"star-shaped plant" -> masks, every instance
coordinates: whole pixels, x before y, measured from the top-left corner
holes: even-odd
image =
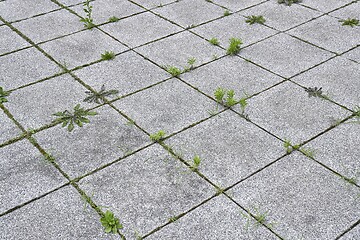
[[[90,102],[88,103],[94,102],[98,104],[104,103],[104,97],[108,97],[109,96],[118,94],[120,92],[117,90],[110,90],[106,91],[105,87],[103,84],[99,92],[98,93],[94,93],[90,91],[86,91],[85,93],[90,95],[83,100],[85,102]]]
[[[255,23],[264,24],[266,20],[265,19],[263,16],[259,16],[253,15],[251,16],[247,16],[246,19],[247,17],[246,23],[249,23],[251,25]]]
[[[344,20],[339,20],[339,22],[342,22],[342,25],[347,26],[353,27],[356,26],[360,25],[359,24],[359,20],[357,19],[353,19],[349,18]]]
[[[310,88],[306,88],[305,90],[308,94],[309,97],[318,97],[322,98],[323,97],[322,88],[321,86],[320,88],[314,87],[315,88],[308,87]]]
[[[289,6],[293,3],[297,3],[301,1],[302,0],[278,0],[279,5],[280,4],[283,3],[288,6]]]
[[[6,91],[1,87],[0,88],[0,103],[4,103],[9,101],[6,99],[6,97],[10,95],[10,92]]]
[[[112,233],[116,234],[118,230],[123,228],[122,224],[119,223],[119,219],[114,217],[114,215],[111,211],[107,210],[103,217],[100,220],[102,224],[105,228],[105,232],[108,233]]]

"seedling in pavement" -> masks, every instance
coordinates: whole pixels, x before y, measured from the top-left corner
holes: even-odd
[[[1,86],[0,88],[0,104],[3,103],[7,102],[9,101],[5,98],[10,95],[10,92],[9,91],[5,91]]]
[[[314,158],[315,153],[316,152],[312,149],[301,148],[300,151],[301,152],[305,155],[310,158]]]
[[[349,19],[339,20],[340,23],[341,21],[343,26],[348,26],[352,27],[357,26],[359,25],[359,21],[358,19],[354,19],[348,18]]]
[[[298,150],[300,146],[298,145],[292,145],[292,142],[291,144],[290,140],[285,139],[284,143],[283,145],[287,153],[290,153],[294,150]]]
[[[254,212],[251,217],[251,214],[249,210],[247,213],[247,214],[240,212],[243,217],[247,220],[245,227],[246,230],[248,230],[251,221],[252,221],[254,217],[256,221],[255,222],[253,225],[254,228],[256,228],[260,226],[261,225],[265,225],[272,229],[275,224],[276,223],[270,222],[269,222],[267,218],[268,214],[269,211],[263,212],[261,212],[258,208],[254,208]]]
[[[80,19],[80,22],[83,22],[85,27],[89,29],[93,28],[95,25],[93,23],[92,12],[92,8],[93,8],[90,4],[90,0],[86,0],[86,1],[83,6],[84,6],[84,9],[83,9],[87,16],[88,17]]]
[[[166,66],[166,71],[171,74],[171,75],[175,77],[180,75],[182,72],[180,69],[174,66],[168,66],[167,68]]]
[[[156,133],[152,134],[150,134],[150,139],[155,142],[158,142],[163,139],[166,133],[164,132],[166,131],[160,130]]]
[[[214,93],[215,98],[218,103],[223,104],[228,107],[235,106],[233,105],[237,104],[237,100],[235,100],[235,94],[234,90],[227,90],[219,87],[219,88],[216,89]],[[226,99],[225,97],[226,94]]]
[[[122,224],[119,223],[119,219],[114,217],[114,215],[111,211],[107,210],[104,215],[100,220],[102,225],[104,226],[106,234],[107,233],[111,233],[116,234],[118,230],[123,228]]]
[[[279,5],[280,4],[284,3],[285,5],[290,6],[291,4],[301,2],[301,0],[278,0]]]
[[[223,101],[223,99],[226,93],[226,89],[220,88],[220,87],[216,89],[214,94],[215,98],[218,103],[222,103]]]
[[[201,158],[197,155],[193,158],[193,163],[190,168],[191,168],[192,171],[194,171],[198,170],[198,168],[201,162]]]
[[[118,94],[120,92],[117,90],[105,90],[105,86],[103,84],[99,92],[98,93],[94,93],[90,91],[86,91],[85,93],[90,96],[88,96],[82,101],[90,103],[94,102],[98,104],[104,103],[104,97],[109,97],[109,96]]]
[[[114,16],[111,17],[107,20],[110,22],[116,22],[120,20],[120,19]]]
[[[227,50],[227,54],[232,55],[233,55],[237,54],[240,50],[240,46],[242,43],[242,41],[240,39],[236,38],[231,38],[229,41],[229,46]]]
[[[62,112],[58,112],[52,115],[59,117],[52,122],[58,123],[62,123],[62,127],[66,127],[67,126],[68,131],[71,132],[74,128],[75,124],[79,126],[80,127],[82,127],[84,123],[90,123],[89,119],[84,116],[92,116],[97,115],[97,113],[93,111],[87,111],[80,107],[80,103],[74,107],[74,113],[68,112],[70,111],[66,110]]]
[[[235,93],[234,90],[229,90],[227,93],[226,102],[225,100],[225,105],[229,107],[234,106],[237,102],[234,97],[235,97]]]
[[[115,58],[115,53],[111,51],[106,51],[102,54],[101,55],[101,59],[104,60],[111,60]]]
[[[245,17],[247,18],[246,23],[249,23],[251,25],[256,23],[263,24],[264,24],[266,20],[265,19],[263,16],[259,16],[254,15],[250,16]]]
[[[229,10],[225,10],[223,15],[225,16],[229,16],[231,14]]]
[[[212,38],[208,41],[213,45],[219,45],[219,42],[217,38]]]
[[[196,63],[196,58],[192,57],[188,59],[187,62],[188,66],[185,66],[183,72],[187,72],[191,70],[193,70],[194,66],[195,61]]]

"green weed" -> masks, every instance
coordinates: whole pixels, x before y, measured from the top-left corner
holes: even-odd
[[[313,149],[307,148],[308,149],[304,148],[301,148],[300,151],[301,152],[305,155],[310,158],[314,158],[315,154],[315,151]]]
[[[288,152],[288,154],[295,150],[297,150],[301,147],[298,145],[292,145],[292,142],[291,144],[290,140],[285,139],[284,142],[284,144],[283,145],[286,151],[287,154]]]
[[[118,22],[120,19],[115,16],[113,16],[109,18],[108,21],[111,22]]]
[[[193,162],[193,163],[190,168],[191,168],[192,171],[197,171],[199,166],[201,162],[201,158],[197,155],[195,157],[194,155]]]
[[[100,220],[101,223],[105,229],[106,234],[107,233],[111,233],[116,234],[118,230],[123,228],[122,224],[119,223],[119,219],[114,217],[114,215],[111,211],[107,210],[104,215]]]
[[[183,72],[187,72],[194,69],[194,65],[196,61],[196,58],[192,57],[188,59],[187,62],[188,65],[184,67],[184,68]]]
[[[226,16],[232,15],[231,14],[229,10],[225,10],[223,15]]]
[[[152,141],[157,142],[161,141],[165,136],[166,135],[165,131],[161,130],[159,130],[159,131],[153,134],[149,134],[151,135],[149,136]]]
[[[236,38],[230,38],[229,43],[230,43],[228,48],[227,49],[227,54],[232,55],[233,55],[237,54],[240,50],[240,46],[242,43],[242,41],[240,39]]]
[[[245,17],[247,18],[246,23],[249,23],[251,25],[256,23],[263,24],[264,24],[266,20],[265,19],[263,16],[259,16],[254,15],[250,16]]]
[[[182,72],[180,69],[174,66],[167,66],[166,69],[166,71],[172,75],[174,77],[179,76]]]
[[[214,96],[217,102],[224,105],[228,107],[231,107],[237,104],[237,100],[235,98],[235,94],[234,90],[227,90],[219,87],[219,88],[216,89],[214,93]],[[225,97],[226,94],[226,99]]]
[[[90,103],[94,102],[98,104],[101,104],[105,102],[104,99],[106,97],[107,97],[118,94],[120,92],[117,90],[106,90],[104,85],[103,84],[99,92],[98,93],[94,93],[90,91],[86,91],[85,93],[90,96],[88,96],[82,101]]]
[[[256,228],[262,225],[268,226],[272,230],[275,224],[274,222],[269,222],[267,218],[268,216],[268,212],[270,211],[262,212],[259,209],[254,207],[254,212],[251,217],[251,214],[249,209],[246,215],[242,212],[240,212],[242,216],[246,219],[245,229],[248,230],[249,227],[251,222],[252,222],[253,218],[256,220],[253,224],[253,227]]]
[[[211,38],[209,41],[208,39],[209,43],[212,43],[210,44],[214,45],[218,46],[219,44],[219,42],[217,38]]]
[[[359,25],[359,21],[358,19],[354,19],[348,18],[349,19],[339,20],[340,23],[341,21],[343,26],[348,26],[352,27],[357,26]]]
[[[7,98],[5,97],[7,97],[11,94],[10,93],[9,91],[5,91],[1,86],[0,88],[0,104],[3,103],[8,102]]]
[[[102,54],[101,55],[101,59],[104,60],[111,60],[115,58],[115,53],[111,51],[106,51]]]
[[[83,22],[85,27],[88,29],[90,29],[94,27],[92,15],[92,8],[93,8],[90,4],[90,0],[85,0],[87,1],[83,4],[84,8],[85,9],[83,9],[87,16],[86,18],[82,18],[81,17],[80,22]]]
[[[290,4],[301,2],[301,0],[278,0],[278,3],[281,4],[283,3],[284,4],[288,6],[292,5]]]

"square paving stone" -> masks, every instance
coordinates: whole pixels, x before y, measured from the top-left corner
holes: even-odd
[[[358,63],[360,63],[360,47],[358,47],[342,55],[343,56]]]
[[[113,103],[117,108],[132,119],[136,121],[136,123],[150,133],[154,133],[160,130],[164,130],[167,134],[167,135],[180,130],[209,116],[207,110],[213,107],[213,101],[209,99],[190,87],[176,79],[172,79],[170,80],[120,100]]]
[[[322,13],[300,5],[298,4],[292,4],[291,7],[284,4],[278,4],[276,0],[272,0],[248,9],[239,13],[242,15],[247,16],[255,15],[257,16],[262,15],[266,20],[265,24],[274,28],[281,31],[284,31],[301,24],[322,14]]]
[[[341,7],[353,1],[354,0],[319,0],[315,1],[311,0],[303,0],[301,3],[301,4],[318,10],[324,12],[329,12],[333,10]]]
[[[160,7],[166,4],[167,4],[178,1],[179,0],[132,0],[132,2],[136,3],[146,8],[151,8]]]
[[[137,149],[144,146],[147,142],[150,143],[149,137],[134,126],[126,126],[127,121],[115,110],[108,106],[105,106],[94,110],[99,114],[89,118],[90,122],[81,128],[76,127],[72,132],[68,132],[66,128],[63,128],[59,125],[35,134],[35,137],[38,141],[40,145],[46,149],[50,149],[51,153],[55,158],[60,167],[73,178],[80,176],[117,159],[121,157],[126,153]]]
[[[101,59],[101,55],[106,51],[110,51],[116,54],[124,51],[128,49],[127,47],[116,41],[99,30],[95,29],[91,30],[87,30],[68,36],[45,43],[39,46],[61,63],[65,64],[68,68],[72,68],[86,64]]]
[[[120,41],[130,46],[131,47],[135,47],[163,37],[181,30],[181,28],[149,12],[145,12],[122,20],[114,23],[105,25],[100,28],[105,31]]]
[[[73,72],[86,83],[97,90],[104,84],[107,89],[115,89],[119,91],[119,96],[127,94],[146,87],[169,77],[165,71],[139,55],[133,52],[127,52],[117,56],[114,60],[101,62],[81,69]]]
[[[302,88],[290,82],[285,82],[248,100],[247,112],[251,120],[272,133],[284,140],[289,139],[293,144],[297,144],[309,139],[314,136],[330,127],[334,123],[334,119],[342,119],[352,114],[348,111],[328,101],[313,97],[309,98],[307,92]]]
[[[251,95],[261,91],[283,80],[283,79],[257,66],[238,57],[233,57],[229,56],[210,63],[180,76],[184,80],[188,83],[196,87],[201,91],[206,93],[211,96],[214,96],[215,90],[219,87],[227,89],[233,89],[238,97],[245,94]]]
[[[47,192],[60,186],[66,182],[66,179],[48,162],[44,158],[36,148],[26,140],[22,140],[1,148],[0,149],[0,153],[1,157],[0,162],[1,171],[0,182],[0,214],[8,210],[24,203]],[[4,238],[0,237],[2,239],[8,239]]]
[[[52,12],[47,14],[32,18],[13,24],[13,26],[33,41],[37,43],[53,39],[57,37],[63,36],[80,30],[84,28],[83,23],[80,22],[80,18],[65,9],[60,10]]]
[[[360,37],[360,32],[357,27],[342,26],[342,25],[337,18],[331,17],[326,15],[305,24],[289,31],[289,34],[296,36],[303,40],[307,41],[316,45],[337,53],[342,53],[358,45]]]
[[[66,6],[78,4],[82,4],[80,5],[83,6],[83,3],[87,0],[57,0],[58,2]],[[91,3],[91,4],[92,5],[94,2]]]
[[[290,77],[315,65],[333,56],[333,54],[287,35],[285,34],[279,34],[242,50],[239,54],[240,55],[251,60],[260,65],[285,77]]]
[[[11,30],[8,26],[4,26],[0,27],[0,33],[2,45],[1,43],[0,48],[0,55],[16,50],[26,47],[30,46],[30,44],[28,43],[21,37],[15,32]]]
[[[53,62],[42,53],[34,48],[29,48],[8,55],[0,56],[0,73],[2,81],[1,82],[1,86],[8,90],[10,89],[19,87],[39,80],[53,75],[59,72],[61,69]]]
[[[81,180],[79,184],[82,189],[89,194],[93,194],[92,198],[96,204],[109,207],[120,220],[124,227],[123,232],[127,239],[135,239],[135,232],[141,235],[144,235],[157,227],[168,222],[170,218],[179,214],[185,212],[206,199],[215,193],[215,189],[198,175],[191,171],[182,163],[178,160],[173,158],[159,145],[153,145],[117,163]]]
[[[360,15],[360,2],[353,2],[353,3],[345,7],[341,8],[340,9],[330,13],[329,15],[343,19],[352,18],[354,18],[359,19]]]
[[[32,0],[12,0],[10,1],[6,1],[0,2],[0,16],[4,18],[5,20],[10,22],[31,17],[39,14],[46,13],[53,10],[61,8],[58,5],[48,0],[36,0],[36,3]]]
[[[13,121],[4,114],[3,110],[0,110],[0,144],[17,136],[19,136],[22,132],[15,124]],[[5,104],[4,104],[5,106],[7,105]]]
[[[244,226],[246,226],[246,221],[242,214],[246,214],[246,212],[242,211],[237,205],[221,194],[220,196],[213,199],[177,220],[176,222],[166,226],[159,231],[146,238],[151,240],[166,239],[201,239],[206,240],[219,239],[220,235],[222,240],[227,240],[239,239],[246,240],[271,239],[279,239],[268,230],[262,226],[258,228],[246,230]]]
[[[169,145],[191,165],[196,154],[202,159],[199,170],[203,174],[216,184],[218,184],[222,187],[227,187],[242,179],[280,157],[285,153],[281,141],[272,136],[254,125],[246,121],[236,114],[230,111],[227,111],[219,115],[197,125],[169,139],[165,143]]]
[[[181,1],[159,8],[154,9],[154,12],[180,25],[185,28],[191,25],[197,25],[204,22],[223,16],[224,9],[220,7],[205,1],[191,0],[187,0],[185,1]]]
[[[295,152],[290,155],[282,159],[264,170],[232,188],[233,199],[242,206],[254,213],[256,213],[253,209],[258,207],[260,212],[268,212],[267,216],[269,221],[276,222],[273,230],[285,239],[333,239],[357,221],[360,216],[360,206],[356,198],[359,191],[358,187],[349,186],[337,176],[312,160],[297,152]]]
[[[233,11],[237,11],[243,9],[256,5],[262,2],[264,2],[264,0],[243,0],[239,1],[235,0],[212,0],[213,2],[229,9]]]
[[[330,98],[336,102],[344,105],[351,109],[355,106],[360,103],[360,96],[356,91],[354,92],[355,89],[360,89],[360,71],[359,64],[342,57],[336,57],[308,71],[293,78],[294,81],[306,87],[322,87],[323,93],[330,97]]]
[[[80,103],[82,107],[88,108],[93,105],[82,102],[88,95],[85,94],[86,88],[84,87],[69,75],[65,74],[58,77],[23,88],[16,91],[12,92],[8,98],[9,103],[6,105],[9,110],[14,116],[14,118],[20,122],[25,128],[37,128],[52,122],[56,117],[51,115],[60,111],[69,110],[73,111],[74,106]]]
[[[60,239],[77,239],[81,240],[90,239],[99,240],[120,239],[120,235],[106,234],[100,222],[100,216],[92,209],[84,209],[84,202],[77,191],[70,187],[64,187],[15,211],[0,218],[0,227],[2,230],[0,234],[1,239],[15,240],[20,238],[27,239],[47,239],[51,240]]]
[[[187,66],[187,62],[189,58],[195,58],[196,60],[194,66],[197,66],[206,62],[213,60],[214,56],[220,57],[225,54],[225,51],[217,47],[213,46],[205,40],[191,33],[187,32],[184,32],[177,34],[161,40],[139,48],[135,50],[162,66],[176,66],[182,70]]]
[[[244,21],[247,19],[238,14],[234,14],[227,17],[219,19],[209,23],[200,26],[191,30],[204,37],[207,39],[216,38],[219,40],[220,45],[226,48],[229,46],[229,39],[234,37],[242,39],[243,44],[240,46],[243,47],[256,42],[270,36],[275,34],[276,31],[264,26],[260,24],[256,24],[250,25]]]

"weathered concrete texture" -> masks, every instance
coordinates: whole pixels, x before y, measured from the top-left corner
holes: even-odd
[[[10,29],[10,28],[6,26],[2,26],[1,28],[0,26],[0,33],[2,45],[1,43],[0,48],[0,55],[13,51],[29,46],[31,45],[28,43],[22,38],[17,34]]]
[[[127,239],[135,239],[135,233],[143,235],[149,232],[158,226],[169,221],[170,218],[188,210],[193,206],[200,203],[215,193],[215,189],[198,175],[192,172],[182,163],[178,160],[173,158],[160,145],[154,145],[139,152],[134,155],[127,158],[80,181],[80,186],[88,193],[93,195],[93,200],[99,205],[105,206],[109,207],[120,220],[124,226],[123,232]]]
[[[279,34],[256,44],[251,46],[240,51],[239,55],[240,55],[253,61],[268,69],[285,77],[290,77],[326,60],[334,55],[328,52],[301,41],[285,34]]]
[[[205,40],[191,33],[187,32],[183,32],[150,44],[137,49],[135,50],[137,51],[151,60],[162,66],[176,66],[182,70],[188,65],[187,63],[189,58],[195,58],[196,60],[194,66],[198,66],[199,65],[210,61],[225,54],[225,51],[217,47],[212,45]]]
[[[330,13],[329,14],[329,15],[343,19],[353,18],[358,19],[360,16],[360,2],[353,2],[353,3],[345,7]]]
[[[131,47],[135,47],[171,34],[181,30],[181,28],[155,15],[148,12],[140,14],[127,18],[115,23],[105,25],[100,28],[109,33],[120,41],[130,46]]]
[[[0,239],[16,240],[20,238],[32,240],[45,238],[53,240],[60,239],[74,239],[85,240],[89,239],[104,240],[120,239],[120,235],[105,234],[100,222],[100,216],[92,209],[84,208],[85,203],[76,190],[69,186],[63,188],[48,195],[27,205],[22,208],[0,218],[0,227],[2,230],[0,233]]]
[[[150,0],[152,1],[146,0],[130,0],[133,2],[145,8],[149,9],[158,8],[156,7],[161,7],[166,4],[173,3],[179,0]]]
[[[57,0],[58,2],[66,6],[73,5],[77,4],[84,3],[84,0]]]
[[[13,53],[9,55],[5,55],[0,57],[0,64],[1,86],[8,90],[22,86],[39,80],[53,75],[59,72],[60,68],[53,62],[41,53],[41,52],[34,48],[29,48]]]
[[[121,54],[111,61],[104,61],[73,72],[86,83],[97,90],[104,84],[107,89],[115,89],[119,91],[119,96],[131,93],[135,91],[156,83],[169,77],[167,72],[133,52],[128,52]]]
[[[315,1],[311,0],[302,0],[301,4],[318,10],[325,13],[329,12],[346,5],[347,4],[352,2],[354,0],[319,0]]]
[[[66,183],[66,179],[48,162],[44,158],[38,150],[26,140],[23,140],[10,145],[0,148],[0,153],[1,157],[0,164],[1,171],[0,182],[0,214],[10,209],[22,204],[50,191]],[[0,220],[1,231],[0,236],[1,239],[9,239],[1,236],[4,232],[5,227],[4,222]],[[8,224],[9,228],[15,227]]]
[[[191,0],[187,0],[185,1],[181,1],[159,8],[154,9],[154,12],[182,26],[183,27],[187,27],[191,25],[197,25],[201,23],[206,22],[212,19],[223,16],[224,9],[220,7],[205,1]]]
[[[234,14],[214,21],[200,26],[193,29],[192,30],[201,36],[206,38],[208,40],[212,38],[218,38],[219,42],[222,47],[227,48],[229,44],[229,39],[234,37],[241,39],[243,43],[240,47],[243,47],[256,42],[277,33],[276,31],[266,27],[260,24],[256,24],[250,25],[246,23],[246,19],[239,14]]]
[[[175,152],[184,158],[189,164],[193,164],[193,159],[197,154],[202,159],[199,170],[214,183],[222,187],[227,187],[242,179],[280,157],[285,153],[282,146],[282,142],[246,121],[236,114],[230,111],[226,112],[181,133],[166,141],[165,143],[173,148]],[[251,150],[256,149],[256,151]]]
[[[8,118],[6,114],[2,111],[4,110],[0,110],[0,127],[1,125],[0,132],[0,144],[15,137],[20,135],[22,133],[21,131],[10,118]],[[4,105],[6,106],[7,104],[5,103]]]
[[[233,193],[235,201],[255,214],[254,208],[259,208],[261,213],[268,211],[266,218],[270,222],[277,222],[273,229],[286,239],[322,239],[326,240],[335,238],[358,220],[360,216],[360,206],[358,203],[357,195],[360,190],[356,187],[350,186],[338,177],[312,160],[307,158],[301,154],[296,152],[288,156],[254,176],[250,178],[231,189]]]
[[[352,50],[342,55],[343,56],[358,63],[360,63],[360,47],[356,47],[358,48],[355,48]]]
[[[240,1],[228,0],[212,0],[213,2],[229,9],[233,11],[236,11],[251,7],[252,6],[256,5],[262,2],[265,2],[265,0],[244,0]]]
[[[213,101],[202,95],[190,87],[176,79],[172,79],[168,81],[152,87],[143,91],[117,101],[113,103],[118,109],[134,120],[149,133],[154,133],[160,130],[164,130],[167,134],[167,135],[184,128],[209,116],[207,110],[213,108]]]
[[[360,32],[357,27],[343,26],[341,22],[336,18],[328,16],[323,16],[319,18],[289,31],[289,34],[299,37],[299,38],[326,49],[338,53],[342,53],[358,45],[360,37]]]
[[[262,15],[266,20],[265,24],[279,30],[284,31],[294,27],[312,19],[313,18],[318,16],[322,14],[322,13],[303,6],[298,4],[292,4],[291,7],[287,6],[284,4],[278,4],[276,0],[270,0],[272,1],[267,1],[262,4],[256,6],[240,12],[241,15],[248,16],[255,15],[257,16]]]
[[[101,54],[105,53],[105,51],[110,51],[116,54],[128,50],[128,48],[103,33],[100,30],[94,29],[92,30],[85,30],[81,32],[40,45],[40,47],[53,57],[59,62],[63,64],[68,68],[73,68],[79,66],[101,59]]]
[[[359,223],[356,227],[347,233],[342,237],[339,239],[344,240],[356,240],[360,235],[360,226]]]
[[[223,195],[220,196],[213,199],[189,213],[175,222],[165,227],[148,238],[149,240],[168,239],[201,239],[205,240],[222,239],[239,239],[243,240],[274,239],[278,239],[277,237],[264,227],[259,227],[246,229],[247,219],[243,217],[247,212],[242,211],[237,205]]]
[[[281,138],[291,140],[292,144],[297,144],[309,139],[328,128],[334,123],[334,119],[342,119],[352,114],[350,112],[325,100],[313,97],[308,97],[308,93],[300,87],[290,82],[285,82],[248,100],[249,104],[247,108],[248,113],[251,120]]]
[[[70,133],[59,125],[36,134],[35,137],[41,145],[46,149],[51,149],[52,154],[61,168],[73,178],[83,175],[91,171],[115,160],[123,156],[129,152],[133,151],[141,147],[150,142],[149,137],[133,126],[126,125],[127,121],[115,110],[108,106],[105,106],[94,110],[99,114],[95,116],[89,116],[90,123],[86,124],[81,128],[77,127]]]
[[[360,68],[358,64],[345,58],[341,57],[337,57],[332,59],[327,62],[293,78],[294,81],[306,87],[322,87],[323,93],[336,102],[344,105],[351,109],[355,106],[360,103],[360,97],[357,91],[353,91],[356,89],[360,89]]]

